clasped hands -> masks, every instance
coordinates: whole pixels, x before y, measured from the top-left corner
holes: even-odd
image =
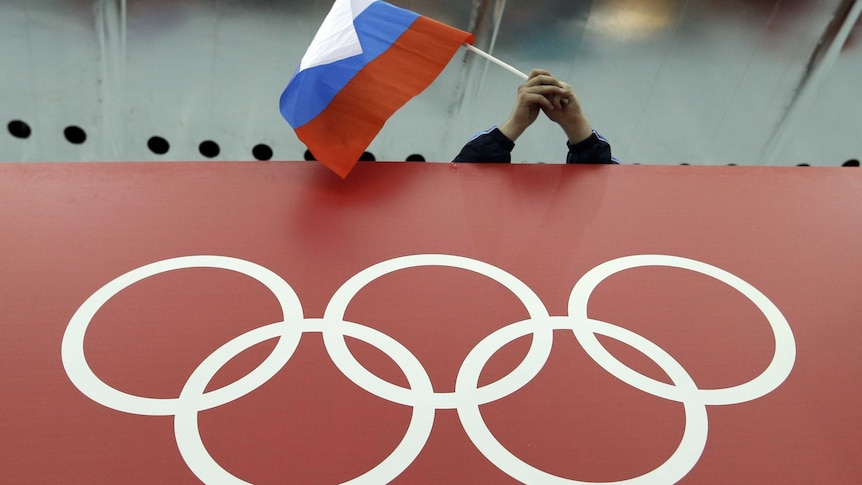
[[[514,142],[531,125],[535,122],[541,110],[549,119],[560,125],[571,143],[576,144],[588,138],[592,133],[591,125],[583,113],[579,102],[570,85],[557,79],[548,71],[539,69],[533,69],[530,74],[527,81],[518,88],[518,93],[515,105],[510,116],[499,128],[502,133]]]

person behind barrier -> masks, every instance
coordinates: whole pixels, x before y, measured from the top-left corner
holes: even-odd
[[[618,164],[612,156],[609,142],[592,129],[571,86],[557,79],[548,70],[534,69],[530,74],[527,81],[519,87],[515,104],[510,116],[503,124],[480,133],[472,138],[455,158],[452,162],[511,163],[511,153],[516,141],[537,119],[540,111],[561,127],[568,138],[567,164]]]

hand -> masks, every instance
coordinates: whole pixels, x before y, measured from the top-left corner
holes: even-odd
[[[570,143],[575,144],[588,138],[592,133],[592,128],[589,122],[583,113],[579,102],[570,84],[565,83],[559,83],[564,91],[560,94],[551,95],[550,100],[555,109],[551,110],[542,105],[543,112],[553,121],[560,125],[566,134]]]
[[[571,87],[557,80],[550,72],[538,69],[533,69],[530,74],[525,84],[519,87],[516,103],[510,116],[498,129],[513,142],[537,119],[540,109],[547,114],[565,110],[568,106],[564,105],[564,101],[574,97]],[[561,119],[571,117],[573,112],[581,112],[575,98],[576,109],[567,112]]]

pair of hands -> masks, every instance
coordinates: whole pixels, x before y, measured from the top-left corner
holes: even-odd
[[[591,125],[583,113],[580,105],[570,85],[556,79],[550,72],[539,69],[533,69],[530,74],[526,83],[519,87],[516,103],[511,115],[498,129],[511,140],[515,141],[537,118],[540,111],[544,112],[548,118],[560,125],[566,134],[570,143],[575,144],[588,138],[592,133]]]

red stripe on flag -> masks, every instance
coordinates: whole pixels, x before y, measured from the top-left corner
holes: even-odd
[[[318,160],[342,177],[347,175],[390,117],[407,102],[428,87],[446,66],[462,43],[474,41],[472,35],[429,18],[420,16],[391,47],[360,71],[348,85],[337,94],[327,108],[313,120],[296,130],[297,135],[306,145]]]

